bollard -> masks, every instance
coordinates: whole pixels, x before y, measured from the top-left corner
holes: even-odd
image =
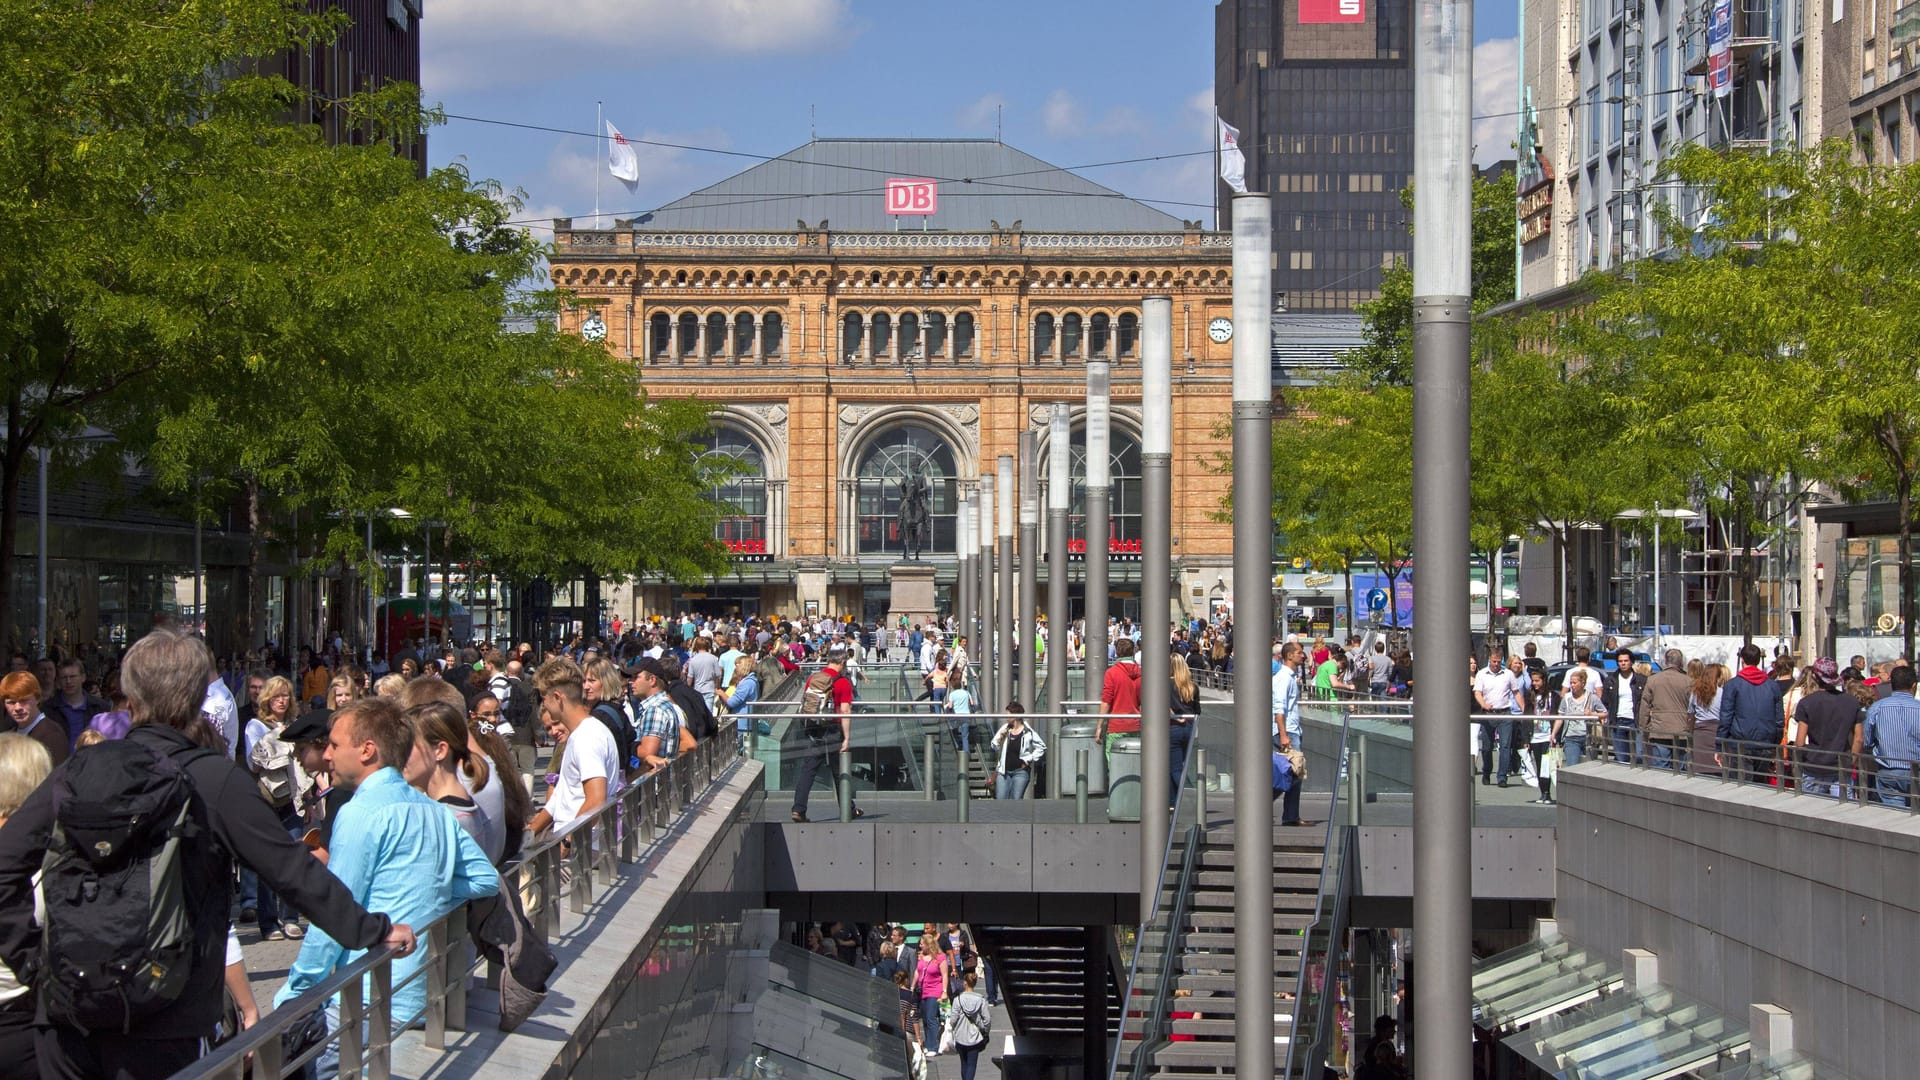
[[[850,749],[839,752],[838,789],[840,808],[840,820],[844,823],[853,822],[853,798],[852,757]]]
[[[1208,825],[1207,775],[1207,751],[1203,746],[1194,751],[1194,768],[1195,772],[1197,821],[1204,830]]]
[[[923,744],[923,765],[922,770],[925,801],[935,801],[937,797],[937,780],[935,768],[937,734],[929,732],[924,735]]]
[[[1088,819],[1088,749],[1076,750],[1076,824],[1086,824]]]

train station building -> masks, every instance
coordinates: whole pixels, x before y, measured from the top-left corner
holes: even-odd
[[[644,215],[599,230],[556,219],[552,282],[572,295],[562,325],[642,364],[648,394],[712,403],[710,452],[744,459],[751,468],[717,493],[727,508],[720,535],[736,556],[729,576],[702,584],[645,580],[613,613],[695,610],[881,617],[888,611],[889,568],[902,558],[897,480],[918,472],[933,480],[931,559],[943,608],[949,606],[956,573],[956,508],[1028,429],[1039,433],[1043,518],[1050,407],[1064,401],[1073,407],[1073,548],[1082,548],[1086,363],[1096,358],[1112,364],[1112,611],[1139,614],[1141,300],[1154,294],[1172,297],[1175,608],[1203,614],[1227,600],[1231,531],[1224,517],[1233,342],[1230,237],[1155,209],[995,140],[818,139]],[[1081,552],[1040,552],[1039,576],[1067,572],[1079,612]],[[889,203],[888,180],[922,180]]]

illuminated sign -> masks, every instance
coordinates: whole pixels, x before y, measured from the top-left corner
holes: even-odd
[[[891,215],[931,215],[937,212],[937,184],[935,180],[922,178],[891,178],[885,181],[886,212]]]
[[[1363,23],[1366,18],[1364,4],[1365,0],[1299,0],[1298,22],[1302,24],[1320,24]]]
[[[1548,235],[1551,231],[1553,200],[1553,180],[1549,178],[1519,196],[1517,203],[1517,214],[1520,225],[1520,243],[1525,244]]]

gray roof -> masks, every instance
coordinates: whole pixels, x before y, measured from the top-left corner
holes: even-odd
[[[664,206],[634,223],[641,230],[734,231],[793,230],[802,219],[811,228],[826,220],[833,231],[882,231],[926,228],[951,231],[986,230],[996,221],[1004,228],[1020,221],[1025,231],[1179,232],[1183,221],[997,141],[984,139],[818,139]],[[892,177],[938,179],[938,213],[925,218],[887,215],[882,194],[885,180]]]

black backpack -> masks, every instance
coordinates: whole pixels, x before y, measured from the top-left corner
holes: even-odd
[[[636,743],[635,733],[624,712],[617,704],[603,701],[596,704],[592,710],[592,715],[611,731],[616,741],[621,765],[623,769],[632,767]]]
[[[193,962],[194,931],[184,865],[185,850],[202,832],[189,815],[194,792],[182,766],[200,756],[221,756],[210,750],[194,750],[174,760],[136,741],[113,740],[80,750],[49,779],[54,825],[44,858],[42,884],[46,913],[42,934],[42,962],[33,984],[51,1020],[80,1029],[129,1031],[136,1021],[172,1006],[186,987]]]
[[[507,676],[508,696],[502,707],[502,717],[514,730],[513,741],[527,745],[536,745],[535,718],[535,696],[522,677]]]

